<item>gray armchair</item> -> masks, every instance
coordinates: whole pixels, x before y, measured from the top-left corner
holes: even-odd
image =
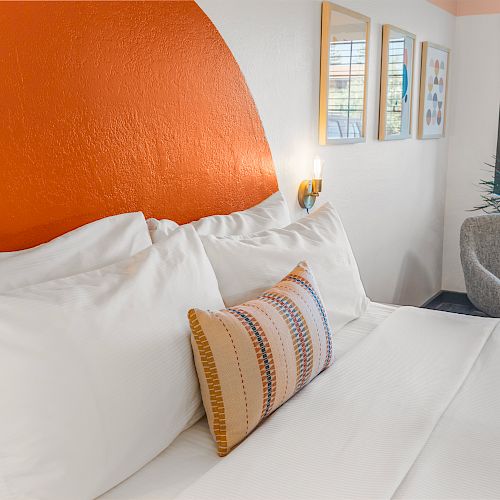
[[[477,308],[493,317],[500,317],[500,213],[467,218],[461,227],[460,240],[461,260],[466,284],[467,294],[470,300]]]

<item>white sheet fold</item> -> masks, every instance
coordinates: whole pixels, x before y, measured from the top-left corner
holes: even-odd
[[[432,433],[431,437],[396,493],[394,498],[475,499],[500,499],[500,327],[497,327],[490,336],[466,381]]]

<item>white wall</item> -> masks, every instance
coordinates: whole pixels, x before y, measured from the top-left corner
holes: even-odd
[[[319,201],[332,201],[340,211],[352,244],[368,294],[373,300],[409,304],[420,304],[441,288],[445,188],[448,148],[447,139],[422,141],[415,140],[379,142],[377,136],[380,68],[381,24],[390,23],[417,34],[417,41],[430,40],[449,47],[453,46],[455,17],[422,0],[336,0],[340,4],[372,17],[369,77],[367,141],[363,144],[319,147],[317,134],[319,77],[321,0],[197,0],[200,6],[214,22],[234,54],[246,78],[261,116],[277,169],[280,185],[293,209],[299,215],[296,195],[299,182],[311,175],[313,155],[318,154],[325,160],[323,192]],[[419,66],[415,70],[414,92],[418,99]],[[414,127],[415,131],[418,100],[414,98]],[[420,61],[420,47],[419,43],[416,61]]]
[[[449,144],[449,158],[444,239],[443,289],[465,291],[459,252],[459,233],[461,224],[466,217],[480,214],[481,212],[471,213],[467,211],[480,203],[479,180],[493,177],[492,170],[485,166],[484,162],[493,163],[492,157],[496,152],[500,90],[500,15],[457,17],[453,70],[452,74],[454,105],[450,111]]]

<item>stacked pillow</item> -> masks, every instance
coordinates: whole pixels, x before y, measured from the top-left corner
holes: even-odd
[[[352,252],[338,215],[330,205],[291,225],[288,210],[280,192],[254,208],[225,216],[214,216],[180,227],[170,221],[149,222],[153,244],[143,214],[126,214],[97,221],[31,250],[0,254],[0,416],[0,498],[95,498],[140,469],[202,415],[201,398],[192,355],[187,314],[189,308],[195,356],[207,414],[221,454],[227,453],[263,419],[333,361],[332,329],[339,328],[362,313],[368,304]],[[233,347],[247,360],[244,382],[253,388],[252,410],[241,419],[241,399],[233,399],[234,392],[223,391],[227,427],[224,438],[217,430],[221,420],[214,406],[205,354],[210,348],[227,387],[237,387],[238,374]],[[259,341],[249,323],[256,319]],[[280,282],[275,286],[299,261],[304,261]],[[228,344],[228,337],[237,339],[238,345]]]
[[[204,403],[211,431],[217,445],[219,455],[224,456],[265,418],[333,362],[332,328],[339,329],[365,312],[368,302],[348,239],[337,212],[327,203],[313,214],[285,227],[237,237],[202,236],[202,241],[215,271],[226,309],[216,312],[193,309],[189,312],[194,355]],[[295,262],[306,259],[310,265],[303,262],[282,279]]]
[[[224,236],[249,234],[255,232],[271,228],[279,228],[287,225],[291,223],[288,207],[282,193],[278,191],[259,204],[247,210],[238,212],[234,212],[228,215],[217,215],[206,217],[192,223],[198,234],[203,235]]]
[[[189,338],[188,309],[193,307],[217,310],[224,307],[215,275],[193,224],[175,228],[165,220],[170,234],[153,245],[143,214],[137,213],[107,218],[82,227],[50,242],[30,250],[0,254],[0,330],[0,415],[0,498],[92,498],[100,495],[135,472],[168,446],[173,439],[202,415],[203,410]],[[198,225],[220,234],[237,230],[252,231],[289,222],[289,215],[281,195],[276,195],[259,206],[243,213],[206,219]]]
[[[197,234],[190,225],[179,229],[166,240],[122,261],[100,269],[35,285],[0,295],[0,416],[0,498],[17,498],[84,499],[97,497],[135,472],[168,446],[173,439],[202,415],[201,401],[189,338],[189,326],[186,313],[191,306],[219,310],[223,305],[214,273]]]
[[[271,228],[287,226],[291,222],[288,208],[286,202],[282,193],[278,191],[259,204],[246,210],[232,213],[228,215],[217,215],[206,217],[192,223],[198,234],[219,236],[240,235],[247,234]],[[158,220],[156,219],[148,219],[152,241],[156,242],[168,235],[178,226],[175,222],[167,219]]]
[[[152,245],[144,216],[141,212],[116,215],[98,220],[71,231],[47,243],[26,250],[0,253],[0,292],[96,269],[131,256]]]
[[[297,262],[307,260],[317,280],[334,330],[340,329],[347,323],[360,316],[366,309],[368,302],[360,277],[356,262],[346,234],[338,214],[328,202],[310,215],[283,228],[271,229],[254,234],[235,238],[223,238],[210,235],[202,236],[203,243],[218,280],[219,288],[225,304],[228,307],[253,299],[280,280]]]

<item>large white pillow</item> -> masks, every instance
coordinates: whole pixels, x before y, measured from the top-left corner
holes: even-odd
[[[199,235],[227,236],[232,235],[242,235],[273,228],[280,228],[288,225],[291,221],[288,207],[282,193],[278,191],[257,205],[244,211],[234,212],[228,215],[215,215],[203,218],[192,223]]]
[[[205,217],[191,223],[200,235],[228,236],[231,235],[244,235],[272,228],[280,228],[288,225],[291,221],[288,207],[285,199],[282,193],[278,191],[257,205],[246,210],[232,213],[228,215],[216,215]],[[166,219],[162,220],[152,219],[148,219],[151,235],[153,242],[159,241],[163,237],[171,233],[177,226],[175,222]]]
[[[273,229],[240,238],[220,238],[212,236],[203,236],[202,240],[217,277],[226,308],[257,297],[261,293],[275,284],[300,261],[307,261],[315,276],[333,327],[339,329],[352,320],[360,316],[366,309],[368,302],[348,239],[340,219],[334,208],[328,202],[312,214],[282,229]]]
[[[25,250],[0,253],[0,292],[18,288],[96,269],[129,257],[151,245],[151,240],[144,216],[141,212],[136,212],[107,217],[85,225],[67,233],[44,244]]]
[[[220,309],[223,305],[214,273],[198,236],[191,226],[177,230],[171,237],[126,260],[102,269],[17,290],[0,296],[0,498],[25,499],[90,499],[98,496],[135,472],[162,451],[174,438],[202,415],[201,399],[191,352],[187,311],[192,307]]]

